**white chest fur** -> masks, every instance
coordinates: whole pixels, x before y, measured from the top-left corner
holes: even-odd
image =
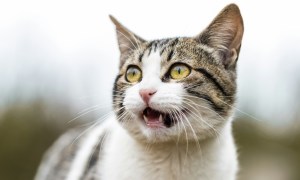
[[[169,143],[165,144],[156,144],[148,145],[137,142],[129,136],[125,130],[121,128],[118,124],[114,124],[114,128],[109,137],[106,141],[103,158],[99,167],[101,179],[110,180],[128,180],[126,179],[135,180],[174,180],[193,180],[197,179],[202,180],[220,180],[224,179],[229,180],[234,180],[237,169],[237,165],[236,152],[231,133],[231,124],[229,121],[218,137],[200,142],[200,149],[196,144],[190,143],[188,145],[184,144]]]

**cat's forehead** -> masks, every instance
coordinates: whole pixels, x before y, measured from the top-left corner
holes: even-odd
[[[133,64],[138,66],[142,69],[146,65],[151,65],[159,63],[161,64],[162,69],[167,68],[171,64],[178,62],[185,63],[191,65],[198,65],[203,63],[210,58],[209,54],[213,52],[212,48],[200,44],[191,38],[167,38],[169,39],[156,40],[147,42],[140,44],[138,48],[132,52],[132,54],[128,57],[123,66],[125,69],[129,65]],[[201,61],[198,60],[201,59]]]

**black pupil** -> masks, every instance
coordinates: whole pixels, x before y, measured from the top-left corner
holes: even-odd
[[[133,70],[132,73],[133,76],[135,76],[136,72],[136,70]]]
[[[179,75],[181,72],[181,68],[179,66],[177,70],[178,72]]]

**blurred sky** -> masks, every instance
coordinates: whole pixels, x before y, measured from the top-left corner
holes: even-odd
[[[4,108],[7,103],[17,98],[29,99],[41,96],[59,103],[64,102],[79,110],[99,104],[104,107],[110,108],[111,92],[112,84],[118,69],[118,61],[119,55],[114,27],[108,17],[109,13],[113,15],[126,26],[137,34],[148,40],[153,39],[178,36],[192,36],[201,32],[225,5],[233,2],[239,5],[244,20],[245,30],[238,68],[238,83],[239,88],[238,97],[238,108],[260,120],[267,120],[279,124],[293,120],[300,108],[299,96],[300,92],[300,53],[299,49],[300,31],[299,16],[300,18],[299,2],[290,0],[280,1],[234,1],[220,0],[212,1],[208,0],[162,1],[155,0],[149,1],[95,0],[91,1],[57,0],[49,1],[31,0],[23,1],[11,0],[0,2],[0,108]]]

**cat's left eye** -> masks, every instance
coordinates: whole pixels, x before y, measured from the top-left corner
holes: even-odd
[[[187,66],[183,64],[180,64],[173,66],[170,71],[170,75],[172,79],[178,80],[182,79],[186,77],[190,74],[190,68]]]
[[[140,81],[142,77],[142,73],[140,69],[136,66],[131,66],[127,69],[126,76],[126,80],[131,83],[134,83]]]

